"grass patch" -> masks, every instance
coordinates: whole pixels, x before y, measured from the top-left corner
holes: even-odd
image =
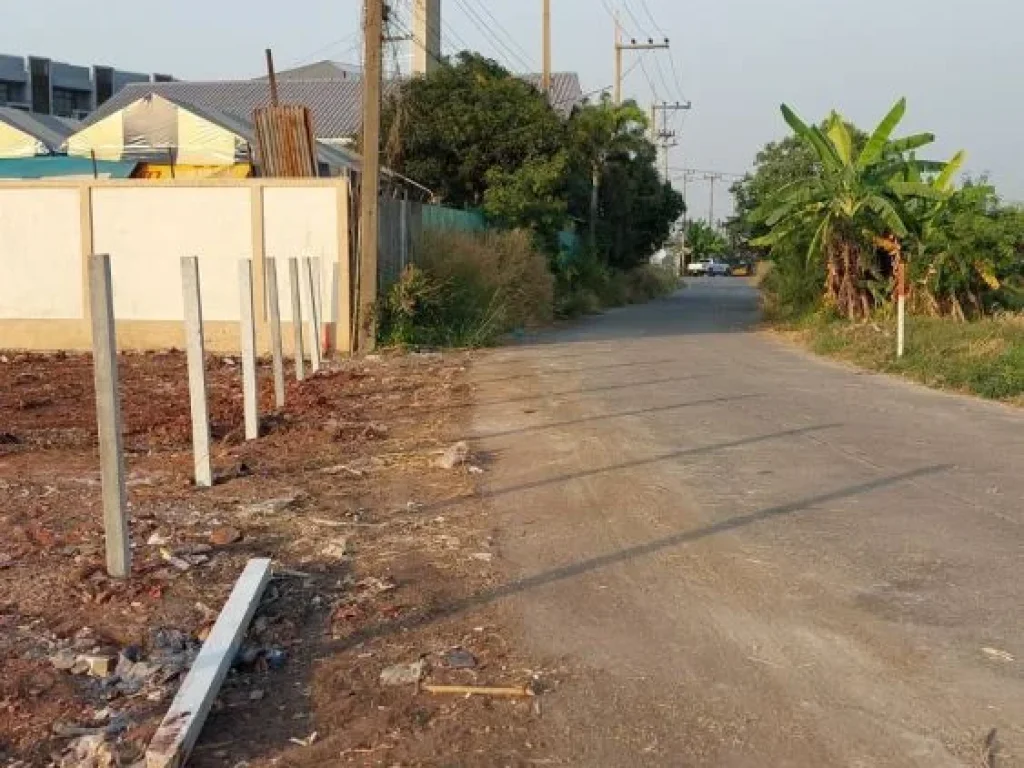
[[[855,324],[818,315],[780,326],[791,332],[814,352],[847,361],[868,369],[904,376],[931,387],[972,394],[1024,406],[1024,315],[1017,314],[966,322],[957,322],[952,319],[908,316],[906,354],[901,360],[895,356],[895,322],[890,316],[872,322]]]

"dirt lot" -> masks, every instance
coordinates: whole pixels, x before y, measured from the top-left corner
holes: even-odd
[[[286,409],[273,414],[269,372],[262,368],[263,437],[252,443],[242,441],[240,369],[237,360],[212,358],[208,362],[216,485],[207,491],[192,487],[187,385],[184,355],[172,353],[120,357],[133,553],[133,578],[121,583],[105,577],[91,361],[87,356],[6,354],[0,360],[0,520],[5,533],[0,542],[0,765],[130,765],[138,759],[180,682],[179,668],[191,658],[249,556],[271,556],[277,572],[189,764],[197,766],[444,765],[523,765],[545,763],[545,745],[532,736],[542,697],[516,699],[447,697],[417,691],[416,685],[383,687],[378,676],[388,665],[425,661],[425,682],[552,687],[555,675],[516,656],[515,640],[488,606],[473,606],[472,596],[499,583],[487,516],[479,502],[444,504],[474,495],[474,478],[487,470],[487,456],[474,456],[453,471],[436,467],[437,455],[461,435],[471,394],[464,380],[467,356],[406,355],[339,364],[302,383],[290,382]],[[119,669],[140,673],[132,686],[124,675],[93,676],[59,668],[92,653],[123,657]],[[70,746],[92,754],[93,763],[68,757]]]

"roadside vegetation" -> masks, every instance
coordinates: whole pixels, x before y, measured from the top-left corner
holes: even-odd
[[[676,272],[649,265],[649,258],[669,237],[672,225],[684,211],[682,196],[660,178],[655,167],[657,152],[646,136],[646,114],[631,101],[617,106],[606,97],[579,107],[566,119],[534,88],[487,58],[464,52],[426,77],[410,79],[386,106],[383,118],[386,164],[430,187],[445,206],[482,210],[492,231],[485,233],[459,233],[423,239],[419,264],[407,270],[382,303],[380,328],[384,342],[468,346],[491,344],[505,333],[549,322],[555,316],[569,316],[666,294],[677,287]]]
[[[931,133],[894,137],[907,105],[901,99],[871,133],[863,132],[834,111],[819,125],[807,124],[785,105],[781,110],[794,135],[766,146],[756,159],[755,171],[734,187],[738,213],[729,225],[731,237],[772,262],[761,284],[767,320],[779,327],[797,331],[812,349],[879,370],[903,374],[930,385],[966,391],[988,397],[1019,401],[1024,389],[1024,208],[1005,203],[986,179],[956,180],[964,159],[963,152],[946,161],[924,160],[917,154],[935,140]],[[895,308],[900,268],[905,269],[908,323],[906,356],[896,359]]]

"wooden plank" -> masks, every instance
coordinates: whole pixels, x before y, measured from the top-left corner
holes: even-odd
[[[301,382],[305,377],[305,354],[303,340],[303,327],[300,297],[301,293],[300,286],[300,275],[299,262],[297,258],[289,258],[289,276],[292,312],[292,318],[295,350],[294,356],[296,379]]]
[[[279,410],[285,406],[285,382],[282,335],[278,286],[278,278],[276,258],[267,258],[265,262],[266,268],[266,282],[269,305],[273,373],[276,406]]]
[[[130,538],[126,512],[127,504],[122,443],[122,425],[118,381],[118,370],[110,259],[108,255],[92,255],[89,260],[90,308],[101,477],[107,571],[112,578],[128,578],[131,567]]]
[[[337,199],[338,252],[336,265],[338,281],[336,288],[337,313],[335,317],[336,326],[335,337],[335,351],[351,352],[352,335],[351,266],[351,241],[349,208],[350,204],[348,182],[338,186],[336,195]]]
[[[184,308],[184,319],[192,428],[195,484],[199,487],[212,487],[213,481],[210,452],[211,437],[208,410],[207,387],[205,372],[205,356],[199,266],[197,257],[181,257],[181,264]]]
[[[239,262],[240,305],[240,322],[244,416],[246,440],[256,440],[259,436],[258,386],[257,383],[256,350],[253,297],[253,275],[252,260],[242,258]]]
[[[271,575],[271,559],[251,559],[247,564],[219,615],[207,639],[149,745],[145,759],[146,768],[182,768],[196,742],[222,683],[228,672]]]

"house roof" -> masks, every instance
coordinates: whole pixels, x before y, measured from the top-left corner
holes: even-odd
[[[67,138],[78,129],[79,124],[72,120],[39,113],[34,113],[6,107],[0,107],[0,120],[20,131],[31,136],[43,144],[50,153],[60,153],[63,144]]]
[[[216,113],[251,124],[253,109],[270,105],[269,84],[265,81],[190,81],[127,84],[88,118],[85,124],[90,125],[109,116],[149,93],[154,93],[177,103]],[[336,139],[349,138],[358,133],[361,122],[361,82],[355,79],[311,80],[286,80],[278,83],[279,98],[284,103],[296,103],[306,105],[312,113],[315,135],[321,139]]]
[[[276,79],[281,80],[321,80],[361,78],[361,70],[353,65],[346,65],[340,62],[325,59],[320,61],[286,70],[281,71],[276,73]],[[266,81],[268,76],[262,76],[260,80]]]
[[[255,128],[250,119],[229,113],[201,102],[197,102],[180,93],[156,93],[173,104],[226,130],[247,142],[252,146],[256,145]],[[361,167],[361,159],[358,154],[341,147],[330,146],[318,140],[317,145],[317,154],[320,161],[335,167],[345,167],[357,170]],[[144,90],[145,91],[130,101],[126,106],[154,93],[154,89]]]
[[[250,124],[253,109],[270,104],[269,83],[265,80],[244,81],[184,81],[128,84],[89,117],[84,125],[90,125],[120,110],[148,93],[155,93],[177,103],[195,108],[219,113]],[[343,78],[313,79],[291,79],[286,71],[279,76],[278,90],[281,102],[304,104],[311,110],[314,130],[318,139],[348,139],[358,134],[361,126],[362,98],[362,84],[358,74]],[[551,105],[564,117],[583,99],[578,75],[574,73],[552,73]],[[402,81],[392,80],[386,82],[383,89],[385,97],[397,89]],[[538,73],[519,76],[523,80],[537,87],[541,77]],[[320,62],[317,66],[326,63],[341,71],[333,62]]]

